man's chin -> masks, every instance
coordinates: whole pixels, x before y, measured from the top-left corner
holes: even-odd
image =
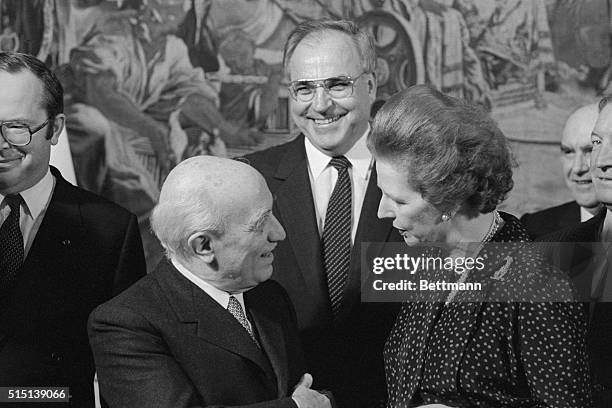
[[[257,279],[260,283],[270,279],[272,275],[273,271],[273,269],[272,265],[268,265],[268,266],[262,268],[257,274]]]
[[[10,170],[6,170],[0,169],[0,191],[4,194],[9,194],[17,192],[13,190],[17,190],[21,179],[19,172],[14,169]]]
[[[600,202],[592,197],[588,198],[581,199],[580,197],[576,197],[576,203],[581,207],[585,209],[590,212],[596,212],[600,207]]]

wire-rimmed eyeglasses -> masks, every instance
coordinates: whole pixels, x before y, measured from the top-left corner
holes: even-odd
[[[288,85],[289,92],[293,99],[302,102],[310,102],[314,98],[317,87],[322,87],[331,98],[338,99],[346,98],[352,96],[354,89],[354,83],[362,76],[370,72],[363,72],[356,77],[344,76],[340,76],[323,79],[302,79],[290,82],[289,87]]]
[[[10,144],[14,146],[26,146],[32,141],[32,135],[39,131],[47,125],[51,118],[47,118],[41,125],[31,128],[27,125],[16,122],[0,122],[0,133],[5,140]]]

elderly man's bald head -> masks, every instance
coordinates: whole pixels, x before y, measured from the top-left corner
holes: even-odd
[[[599,109],[597,104],[591,104],[580,108],[570,115],[565,125],[562,136],[561,145],[563,173],[566,184],[572,195],[578,204],[583,207],[592,212],[596,210],[599,204],[594,190],[589,167],[592,147],[591,140],[591,134],[598,116]]]
[[[219,235],[223,233],[226,219],[236,212],[240,212],[246,201],[263,189],[267,189],[264,179],[255,169],[244,163],[238,161],[210,156],[196,156],[179,163],[170,173],[166,179],[162,188],[159,201],[152,214],[151,219],[152,228],[167,252],[184,255],[186,240],[195,231],[205,231]]]

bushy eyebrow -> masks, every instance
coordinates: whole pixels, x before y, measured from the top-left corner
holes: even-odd
[[[273,210],[270,209],[266,210],[261,213],[251,221],[248,223],[247,227],[247,231],[252,232],[252,231],[256,231],[262,228],[263,225],[269,216],[271,215],[272,211]]]

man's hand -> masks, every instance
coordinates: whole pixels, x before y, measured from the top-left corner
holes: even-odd
[[[326,396],[314,390],[310,389],[313,379],[310,374],[305,373],[296,386],[292,395],[293,400],[295,401],[299,408],[331,408],[331,402]]]

